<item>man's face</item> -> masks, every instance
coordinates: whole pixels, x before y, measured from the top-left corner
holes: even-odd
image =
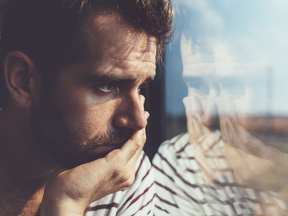
[[[215,38],[206,41],[202,44],[194,43],[192,39],[188,39],[182,36],[181,41],[181,53],[183,65],[183,77],[188,87],[188,98],[193,98],[193,101],[197,100],[201,108],[201,123],[211,131],[220,129],[218,111],[215,101],[216,97],[228,98],[232,100],[234,104],[233,110],[227,107],[227,111],[234,112],[238,117],[251,116],[260,114],[265,115],[267,111],[266,87],[267,81],[263,73],[266,69],[264,66],[250,60],[246,61],[241,58],[243,52],[236,46],[223,40]],[[187,118],[191,118],[188,114]]]
[[[68,167],[73,167],[96,159],[105,155],[112,150],[121,147],[130,137],[132,133],[145,127],[147,123],[144,113],[143,98],[139,90],[155,77],[155,66],[156,44],[155,39],[142,33],[136,33],[119,21],[119,17],[114,14],[110,15],[95,17],[89,32],[89,51],[92,55],[87,60],[67,65],[60,72],[53,89],[44,92],[39,104],[33,108],[31,116],[31,125],[35,135],[40,144],[47,151],[60,163]]]

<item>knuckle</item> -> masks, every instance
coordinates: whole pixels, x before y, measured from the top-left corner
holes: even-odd
[[[132,185],[134,181],[134,176],[133,178],[129,178],[127,182],[127,185],[130,186]]]
[[[120,177],[120,181],[122,186],[124,187],[128,187],[133,184],[135,178],[135,174],[130,172],[123,172],[121,176]]]
[[[147,139],[146,134],[144,134],[142,142],[144,144],[145,143]]]
[[[265,148],[265,145],[261,145],[260,141],[254,138],[253,140],[252,138],[251,142],[248,142],[245,146],[248,151],[253,155],[260,157],[262,157],[263,153],[263,148]]]
[[[120,180],[122,182],[128,182],[129,178],[131,177],[130,173],[128,173],[126,172],[122,174]]]
[[[123,191],[127,189],[129,187],[125,187],[120,190]]]
[[[116,166],[114,170],[114,175],[115,177],[120,176],[122,176],[122,171],[123,173],[122,168],[121,166]]]
[[[222,131],[221,132],[221,138],[223,142],[227,144],[233,144],[231,143],[230,142],[226,133]]]
[[[235,178],[236,182],[240,185],[244,185],[244,183],[241,177],[237,174],[235,174]]]
[[[109,153],[105,156],[105,159],[107,163],[114,161],[119,162],[117,161],[121,161],[120,155],[121,153],[120,149],[115,149]]]
[[[137,148],[137,149],[142,148],[143,145],[146,141],[146,136],[145,136],[141,139],[136,141],[135,144]]]
[[[125,182],[124,186],[127,187],[131,186],[133,184],[135,177],[133,176],[129,176],[129,177]]]
[[[248,175],[246,174],[248,173],[239,172],[237,173],[235,173],[235,179],[237,183],[244,186],[248,186],[251,179],[252,178]]]

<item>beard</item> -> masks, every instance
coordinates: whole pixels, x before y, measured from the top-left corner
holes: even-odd
[[[30,117],[30,124],[33,134],[36,139],[36,144],[39,150],[57,163],[65,167],[70,169],[85,163],[87,163],[106,156],[111,151],[116,148],[120,148],[132,135],[132,130],[125,128],[119,128],[116,130],[105,133],[98,134],[92,138],[88,139],[82,136],[80,132],[73,130],[69,124],[67,115],[61,112],[53,100],[52,94],[46,94],[46,96],[41,99],[38,106],[33,106]]]

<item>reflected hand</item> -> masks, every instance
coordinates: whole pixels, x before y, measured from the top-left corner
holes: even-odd
[[[187,126],[189,134],[189,141],[193,148],[195,157],[201,169],[203,180],[208,184],[217,181],[221,181],[221,175],[223,172],[232,171],[230,166],[228,162],[224,156],[224,150],[222,142],[220,139],[220,130],[212,131],[208,128],[203,125],[201,121],[201,118],[203,115],[202,109],[199,101],[197,97],[194,96],[184,97],[183,102],[186,109],[187,122]]]
[[[233,101],[229,98],[216,98],[216,103],[218,107],[222,137],[225,149],[225,155],[233,168],[236,180],[239,184],[250,187],[256,188],[260,190],[264,190],[273,191],[279,194],[280,198],[288,202],[288,170],[287,166],[288,162],[288,155],[275,148],[266,145],[243,128],[238,122],[235,116],[235,109]]]

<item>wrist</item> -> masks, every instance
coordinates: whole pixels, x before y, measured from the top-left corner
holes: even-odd
[[[73,216],[83,216],[87,207],[81,202],[77,202],[77,201],[66,198],[60,199],[47,197],[44,196],[41,204],[40,209],[41,216],[68,216],[66,215]]]

